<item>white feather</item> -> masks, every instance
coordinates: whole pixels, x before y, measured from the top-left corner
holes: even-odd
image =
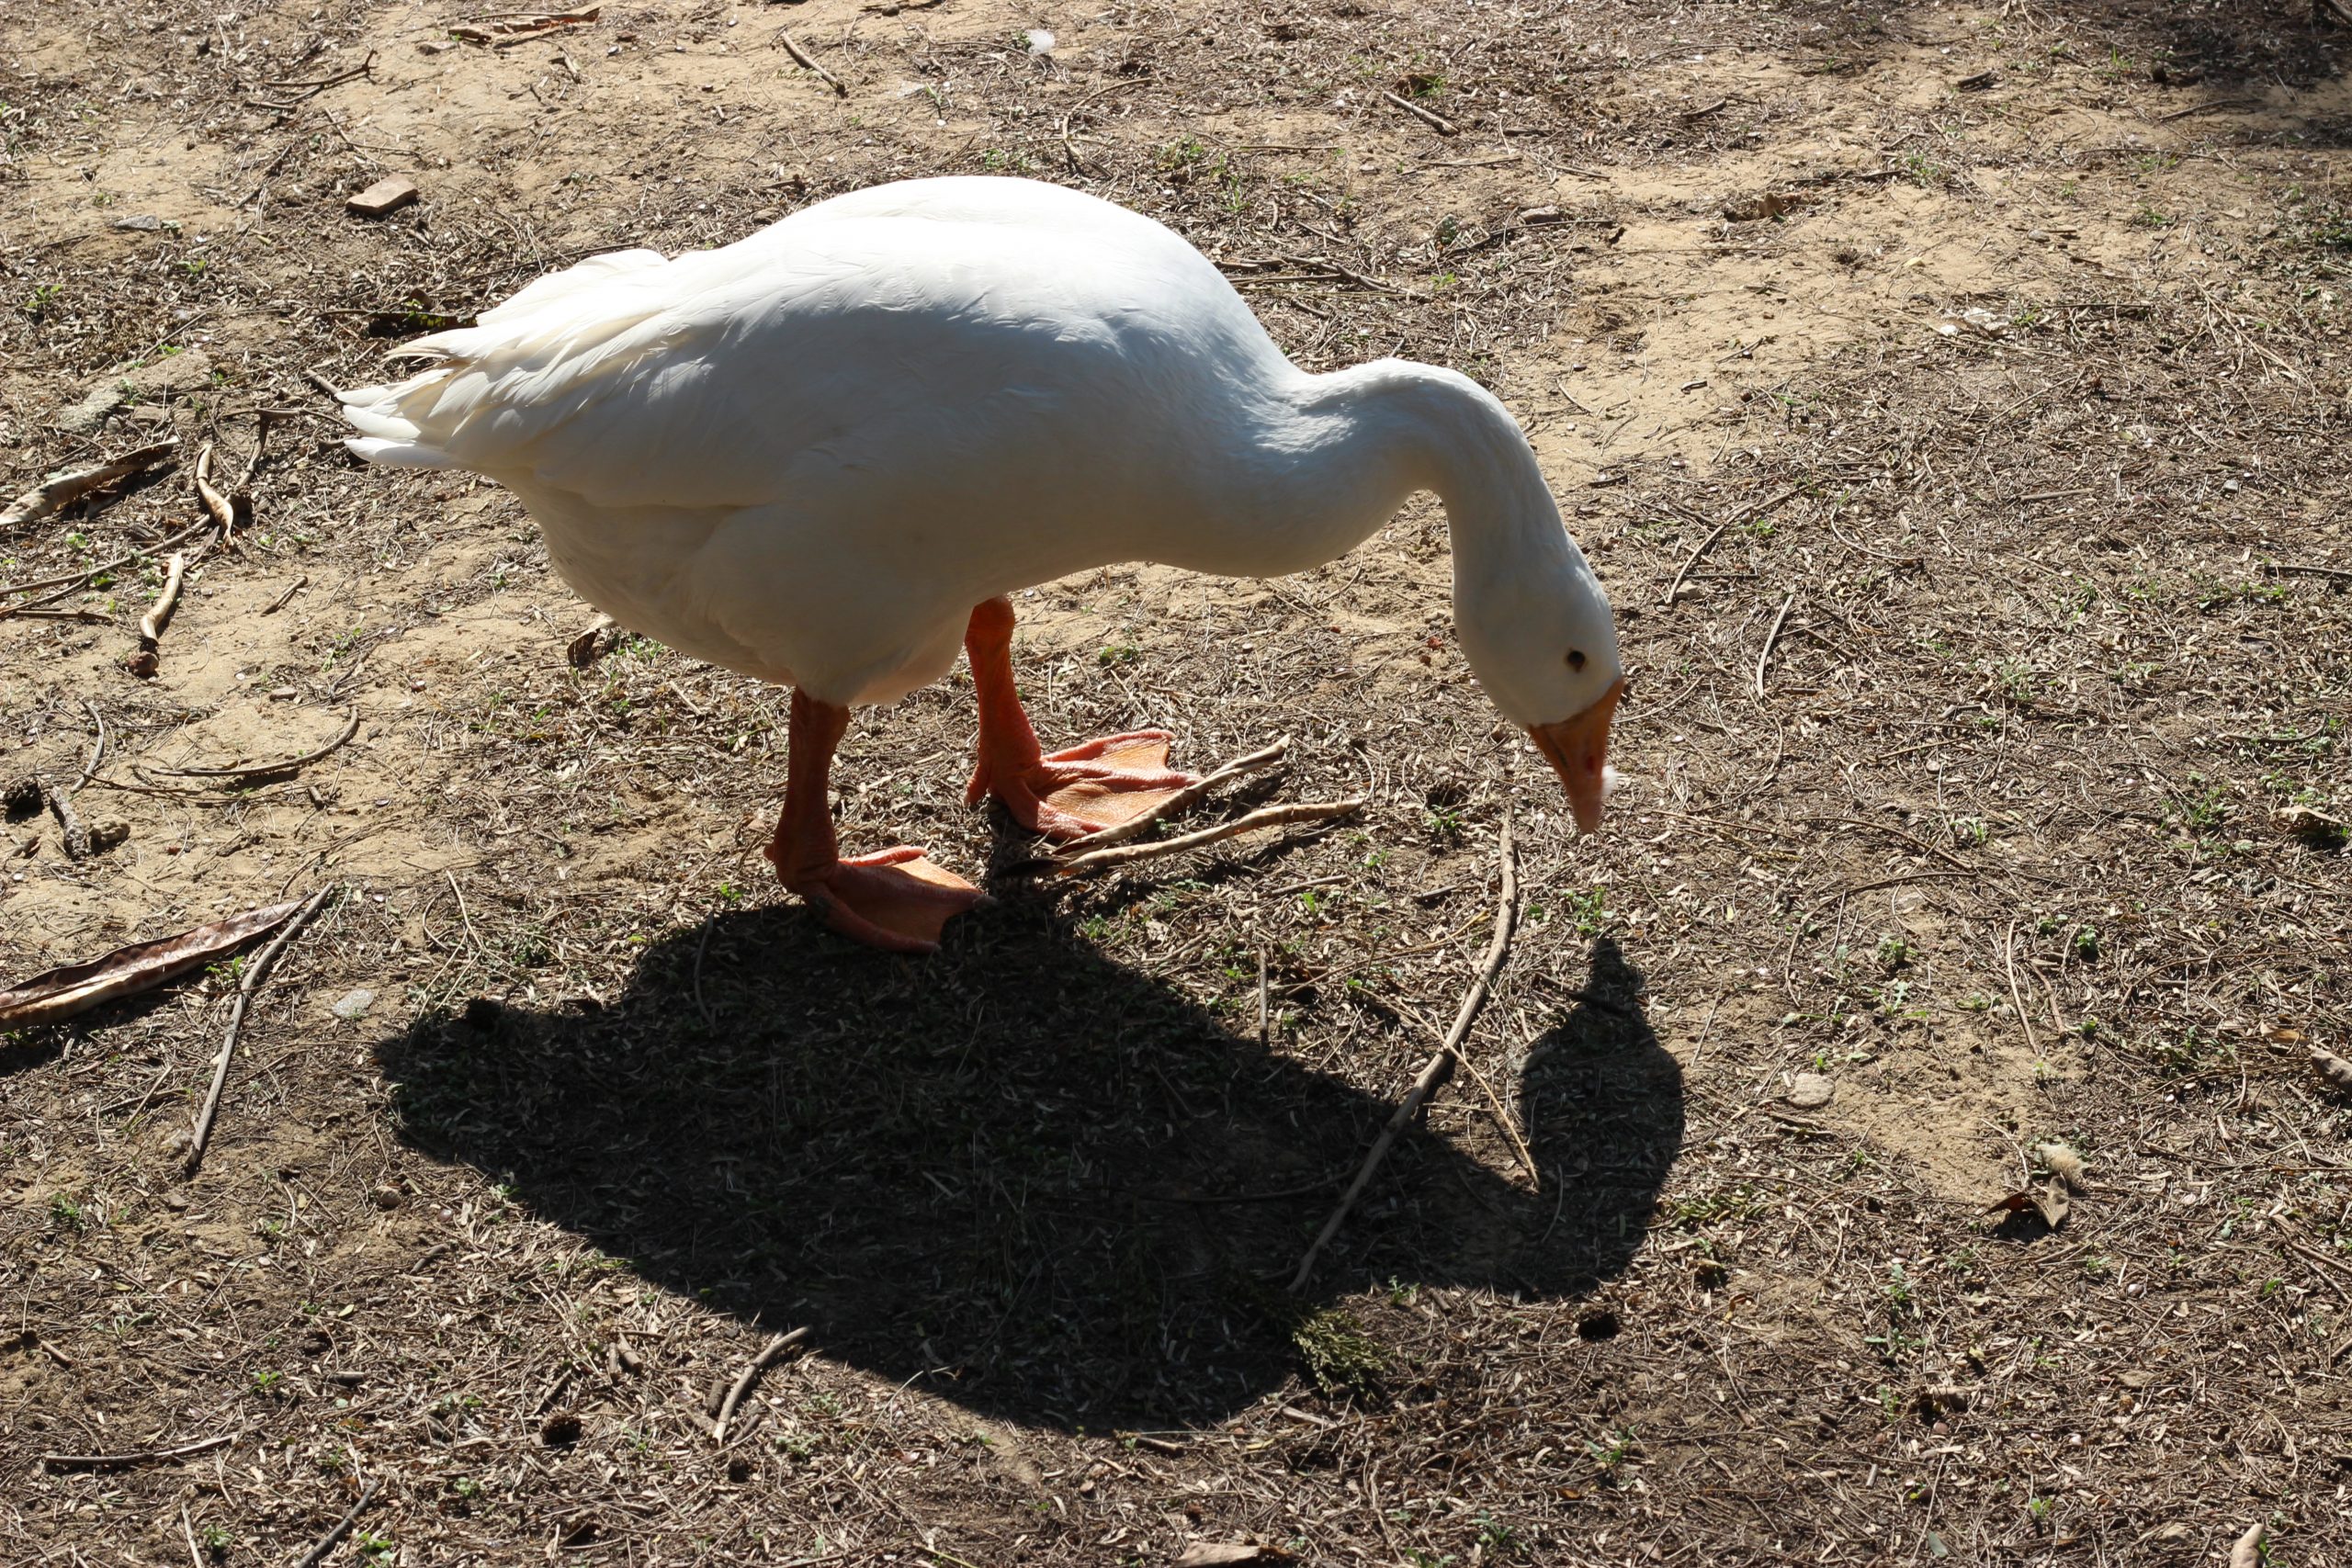
[[[1554,723],[1590,704],[1620,673],[1608,604],[1571,540],[1524,438],[1498,401],[1461,376],[1392,360],[1318,377],[1292,367],[1213,265],[1164,226],[1080,193],[1023,180],[953,178],[888,185],[820,203],[725,249],[665,259],[647,250],[600,256],[533,284],[468,327],[406,345],[439,363],[407,380],[345,394],[354,451],[373,462],[474,469],[512,488],[544,528],[556,566],[582,596],[632,627],[693,654],[841,703],[888,701],[947,671],[972,605],[993,595],[1105,563],[1145,559],[1230,575],[1286,574],[1336,558],[1424,487],[1444,498],[1455,535],[1457,621],[1473,666],[1507,717]]]

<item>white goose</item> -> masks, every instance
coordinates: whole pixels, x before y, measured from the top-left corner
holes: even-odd
[[[1114,562],[1151,561],[1229,576],[1284,575],[1336,559],[1424,489],[1442,498],[1453,536],[1455,624],[1468,662],[1501,714],[1525,728],[1561,777],[1583,829],[1599,826],[1608,729],[1623,682],[1611,610],[1516,423],[1497,400],[1458,373],[1391,359],[1318,376],[1293,367],[1213,265],[1167,227],[1091,197],[1038,182],[962,176],[886,185],[816,204],[729,247],[667,259],[645,249],[603,255],[537,281],[469,327],[418,339],[398,352],[436,361],[413,379],[344,393],[355,452],[379,464],[473,470],[511,489],[542,527],[556,568],[585,601],[684,653],[793,688],[784,818],[767,852],[783,880],[844,933],[886,949],[925,953],[979,893],[909,847],[841,859],[827,803],[830,765],[853,705],[888,703],[949,671],[961,638],[978,692],[978,758],[969,798],[994,793],[1030,829],[1066,838],[1130,817],[1191,780],[1166,768],[1167,732],[1126,734],[1045,756],[1017,698],[1010,662],[1011,591]]]

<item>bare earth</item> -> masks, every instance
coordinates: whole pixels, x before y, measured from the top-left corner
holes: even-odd
[[[0,9],[0,491],[175,434],[187,460],[1,537],[0,592],[0,785],[40,775],[127,840],[77,859],[38,807],[0,823],[0,975],[8,980],[328,886],[339,890],[257,992],[201,1173],[179,1172],[241,971],[230,965],[0,1046],[0,1563],[291,1563],[365,1498],[327,1562],[665,1563],[2214,1563],[2257,1525],[2273,1564],[2352,1562],[2352,1099],[2312,1070],[2312,1049],[2352,1056],[2352,473],[2344,297],[2352,263],[2352,31],[2301,0],[1446,5],[626,4],[521,41],[455,41],[451,25],[514,25],[442,3],[28,0]],[[1022,833],[961,803],[973,720],[963,676],[857,723],[837,772],[845,844],[921,843],[998,893],[927,963],[854,951],[781,897],[760,854],[783,783],[783,694],[631,637],[579,669],[564,647],[588,622],[512,500],[467,479],[360,468],[315,384],[373,379],[386,349],[599,249],[718,244],[838,190],[934,172],[1033,174],[1165,219],[1221,264],[1304,366],[1405,354],[1480,377],[1519,412],[1620,610],[1634,677],[1608,832],[1574,840],[1555,784],[1477,694],[1452,635],[1442,514],[1424,501],[1340,562],[1281,582],[1111,570],[1023,596],[1018,671],[1050,739],[1165,724],[1195,765],[1293,736],[1292,761],[1240,801],[1369,797],[1361,818],[1039,887]],[[1397,1147],[1301,1297],[1282,1285],[1449,1019],[1487,936],[1505,814],[1516,821],[1526,917],[1461,1074]],[[204,440],[252,517],[196,553],[152,679],[126,671]],[[2064,1219],[1991,1208],[2042,1170],[2083,1160]],[[808,1329],[712,1438],[710,1410],[773,1334]],[[344,198],[391,175],[423,199],[371,220]],[[238,778],[173,773],[313,752],[302,767]]]

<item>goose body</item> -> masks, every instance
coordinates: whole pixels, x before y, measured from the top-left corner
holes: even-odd
[[[558,571],[589,603],[687,654],[793,688],[818,709],[887,703],[945,673],[987,607],[1012,591],[1096,566],[1146,560],[1224,575],[1281,575],[1333,560],[1381,525],[1414,490],[1438,491],[1454,532],[1456,624],[1471,664],[1503,714],[1529,728],[1566,780],[1581,818],[1598,818],[1600,758],[1621,673],[1610,611],[1516,425],[1496,399],[1455,373],[1390,359],[1320,377],[1293,367],[1213,265],[1165,226],[1082,193],[1023,180],[958,177],[886,185],[820,202],[726,248],[668,258],[642,249],[598,257],[534,283],[469,326],[402,348],[433,365],[407,380],[343,394],[356,453],[379,464],[473,470],[509,487],[541,526]],[[991,725],[983,698],[983,772]]]

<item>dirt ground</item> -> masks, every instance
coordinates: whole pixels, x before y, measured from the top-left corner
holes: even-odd
[[[174,434],[187,459],[0,536],[0,784],[40,776],[121,842],[76,857],[37,804],[0,823],[0,978],[327,887],[336,891],[256,992],[199,1175],[182,1163],[242,971],[231,964],[0,1046],[0,1563],[292,1563],[360,1506],[326,1562],[616,1563],[2215,1563],[2257,1525],[2270,1564],[2352,1562],[2352,1101],[2310,1059],[2352,1053],[2352,475],[2344,294],[2352,260],[2352,30],[2302,0],[1444,4],[613,3],[582,25],[480,45],[442,0],[38,0],[0,9],[0,491]],[[582,669],[564,650],[587,620],[511,498],[461,478],[367,470],[345,455],[320,386],[375,379],[386,349],[599,249],[718,244],[839,190],[940,171],[1036,175],[1168,220],[1220,264],[1306,367],[1399,353],[1479,377],[1519,413],[1617,605],[1633,673],[1607,831],[1572,839],[1555,784],[1478,694],[1452,633],[1443,515],[1426,499],[1329,568],[1275,582],[1114,569],[1023,595],[1019,673],[1049,739],[1165,724],[1195,764],[1292,736],[1292,761],[1241,799],[1368,798],[1360,818],[1047,887],[1018,874],[1025,836],[961,802],[973,719],[963,676],[857,722],[836,773],[846,843],[920,842],[999,895],[922,963],[851,949],[781,895],[759,853],[782,787],[783,694],[629,637]],[[1387,1162],[1301,1295],[1289,1272],[1454,1010],[1486,941],[1511,813],[1526,915],[1462,1074]],[[151,678],[126,669],[206,440],[251,518],[198,551]],[[713,1438],[712,1406],[774,1334],[806,1329]],[[368,220],[345,197],[393,175],[423,199]],[[2030,1183],[2064,1214],[1994,1207]]]

